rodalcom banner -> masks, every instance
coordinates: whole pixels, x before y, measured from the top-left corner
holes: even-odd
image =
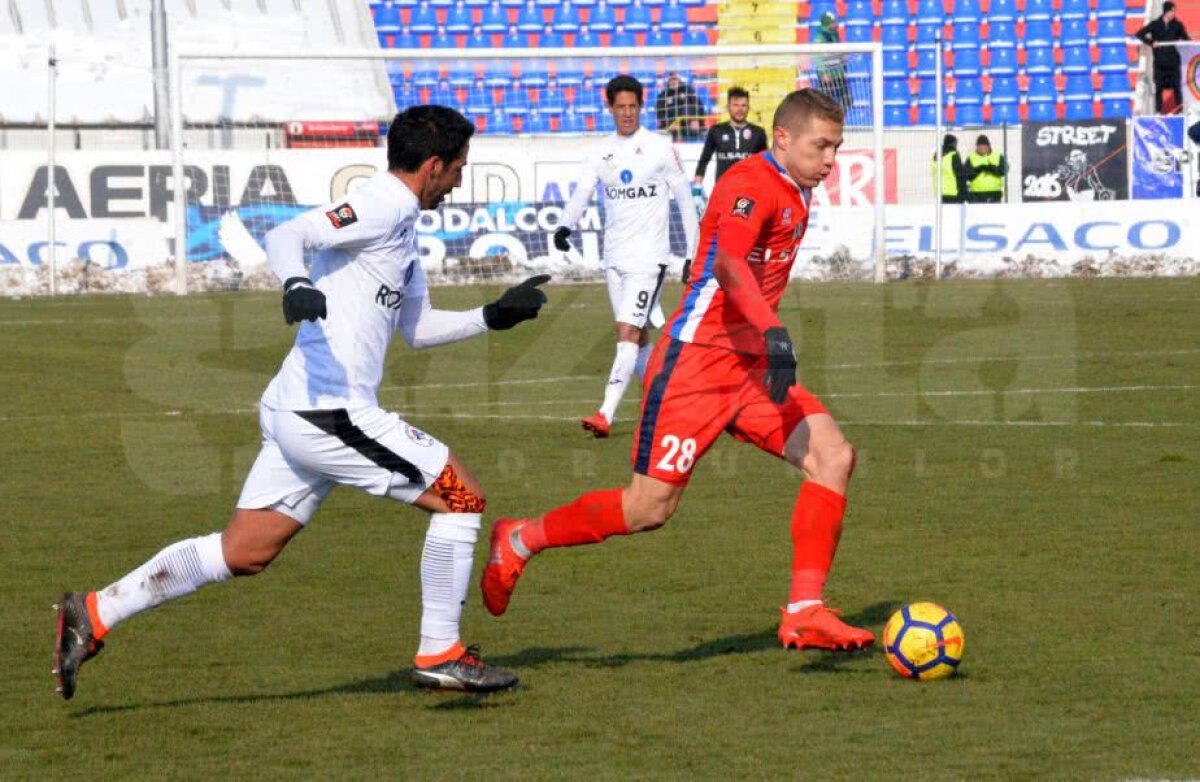
[[[1183,148],[1184,132],[1184,119],[1180,116],[1135,117],[1132,124],[1133,144],[1131,193],[1134,199],[1159,199],[1182,198],[1184,191],[1184,170],[1187,164]]]
[[[1127,169],[1127,142],[1125,121],[1090,120],[1043,123],[1027,123],[1022,131],[1021,189],[1022,201],[1067,201],[1080,202],[1121,200],[1129,197]]]

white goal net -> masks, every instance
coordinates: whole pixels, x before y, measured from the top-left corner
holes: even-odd
[[[593,198],[568,253],[557,252],[550,240],[591,140],[614,129],[603,94],[606,81],[618,74],[634,75],[645,87],[642,126],[671,136],[687,177],[692,180],[708,126],[724,121],[727,90],[738,86],[750,92],[750,120],[770,131],[771,117],[780,99],[795,88],[816,87],[838,99],[847,110],[846,140],[833,175],[815,194],[809,233],[796,266],[839,262],[860,277],[882,279],[884,203],[894,195],[895,161],[883,147],[881,50],[877,44],[839,44],[626,49],[411,51],[264,53],[180,52],[173,57],[173,179],[186,185],[174,188],[177,291],[275,286],[260,248],[265,232],[305,210],[338,201],[359,181],[386,167],[386,130],[397,110],[423,103],[450,105],[471,118],[477,129],[463,183],[438,210],[424,214],[418,226],[423,266],[433,281],[474,281],[544,270],[572,280],[598,277],[603,243],[603,200]],[[688,203],[673,203],[670,234],[676,264],[681,267],[686,248],[679,209],[702,210],[714,180],[715,160]]]

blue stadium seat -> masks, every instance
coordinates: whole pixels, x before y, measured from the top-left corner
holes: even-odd
[[[1070,75],[1077,74],[1089,74],[1092,70],[1092,65],[1089,47],[1076,45],[1064,48],[1061,69],[1062,73]]]
[[[1064,46],[1086,46],[1090,43],[1089,36],[1088,27],[1086,19],[1072,19],[1063,21],[1060,28],[1059,45]]]
[[[483,12],[481,20],[481,28],[486,33],[503,33],[507,32],[509,25],[509,21],[507,13],[501,6],[499,2],[492,2]]]
[[[586,8],[590,9],[595,7],[600,0],[573,0],[573,5],[577,8]]]
[[[457,48],[457,43],[453,37],[449,35],[445,27],[439,26],[436,33],[431,40],[431,48],[438,49],[453,49]]]
[[[476,26],[466,40],[465,44],[467,49],[488,49],[492,48],[491,36],[484,33],[481,26]]]
[[[989,95],[993,106],[1000,104],[1019,104],[1020,100],[1019,84],[1014,76],[993,78]]]
[[[943,25],[939,24],[923,23],[917,24],[916,44],[919,49],[923,46],[932,47],[936,44],[937,36],[943,32]],[[943,38],[943,44],[944,48],[948,48],[949,42]]]
[[[471,61],[462,61],[450,70],[448,77],[448,81],[451,87],[457,90],[465,89],[469,88],[475,84],[479,75],[480,67],[477,62]]]
[[[707,0],[680,0],[681,4],[686,7],[699,7],[705,5],[707,2]]]
[[[944,23],[945,19],[945,14],[942,0],[919,0],[918,6],[915,14],[918,25],[929,24],[934,24],[939,25]]]
[[[707,33],[703,30],[699,28],[689,28],[684,34],[682,42],[683,46],[708,46],[710,43]]]
[[[1050,46],[1056,43],[1051,24],[1049,20],[1026,21],[1023,43],[1026,47],[1035,46]]]
[[[509,86],[513,80],[511,61],[507,61],[502,59],[488,60],[485,66],[484,85],[489,88],[503,88]]]
[[[1048,102],[1031,102],[1027,103],[1027,120],[1031,122],[1051,122],[1057,120],[1056,102],[1050,101]]]
[[[871,107],[860,103],[854,103],[846,113],[845,118],[845,125],[851,127],[857,127],[859,128],[871,126],[873,120]]]
[[[1127,48],[1123,45],[1101,45],[1097,70],[1102,74],[1111,73],[1128,73],[1130,66],[1128,61]]]
[[[909,84],[906,78],[885,78],[884,83],[884,96],[885,104],[890,101],[907,103],[910,96]]]
[[[1075,121],[1090,120],[1095,118],[1094,106],[1091,98],[1084,100],[1076,100],[1066,99],[1065,104],[1064,119],[1068,121]]]
[[[419,4],[418,0],[395,0],[393,4],[398,8],[415,8]]]
[[[906,0],[884,0],[880,17],[881,24],[885,26],[896,26],[907,25],[909,14]]]
[[[615,124],[611,113],[606,111],[596,116],[595,123],[595,129],[597,132],[612,133],[615,129]]]
[[[1019,109],[1019,103],[1010,103],[1000,104],[992,103],[991,124],[1019,124],[1021,121]]]
[[[564,38],[560,33],[556,32],[552,25],[546,25],[538,39],[537,48],[565,48],[565,43]]]
[[[526,35],[518,31],[516,25],[510,25],[508,31],[502,39],[502,48],[526,48],[528,45],[528,39]]]
[[[1027,24],[1034,21],[1041,21],[1050,22],[1053,16],[1053,7],[1052,0],[1026,0],[1025,6],[1024,17]]]
[[[1015,23],[1011,22],[991,22],[989,25],[988,48],[992,50],[1000,48],[1006,48],[1015,49],[1018,43],[1016,32]]]
[[[1127,13],[1126,4],[1125,0],[1098,0],[1097,17],[1100,19],[1113,18],[1117,18],[1124,21]]]
[[[982,105],[984,96],[983,94],[982,81],[978,78],[963,78],[956,79],[954,96],[956,105],[971,104],[977,104]]]
[[[1058,95],[1053,78],[1049,75],[1037,75],[1030,78],[1026,96],[1026,102],[1032,112],[1035,104],[1048,104],[1052,106],[1057,100]]]
[[[955,50],[953,72],[956,77],[978,77],[983,73],[979,48],[963,48]]]
[[[994,77],[1016,76],[1018,70],[1016,48],[991,48],[990,53],[990,61],[987,72]]]
[[[447,80],[443,79],[434,88],[431,93],[430,98],[430,103],[446,106],[453,106],[457,104],[457,98],[454,90]]]
[[[499,0],[501,6],[507,9],[521,9],[525,4],[526,0]]]
[[[1128,97],[1130,91],[1129,78],[1129,74],[1127,73],[1110,73],[1104,74],[1101,78],[1101,82],[1100,91],[1102,99],[1108,95],[1117,95]]]
[[[501,104],[504,110],[507,114],[515,116],[528,114],[531,108],[531,103],[528,92],[524,87],[512,86],[505,90]]]
[[[644,6],[640,0],[635,0],[633,5],[627,9],[625,13],[624,24],[625,28],[628,32],[635,33],[647,32],[650,28],[652,21],[650,10]]]
[[[973,48],[977,54],[981,43],[980,28],[977,22],[962,23],[956,19],[952,28],[952,48],[956,50],[967,48]]]
[[[1103,17],[1098,20],[1097,28],[1096,43],[1102,46],[1108,44],[1125,44],[1128,38],[1125,29],[1124,17]]]
[[[522,63],[522,72],[519,78],[520,85],[526,88],[535,88],[539,89],[548,85],[550,78],[549,68],[550,60],[531,60]]]
[[[1054,67],[1053,49],[1048,45],[1042,46],[1031,46],[1026,48],[1025,72],[1030,75],[1043,75],[1053,73]]]
[[[918,115],[917,124],[936,124],[935,114],[937,104],[936,87],[934,79],[921,79],[919,86],[917,99],[918,109]]]
[[[572,88],[580,86],[584,80],[584,74],[582,68],[577,65],[564,65],[556,71],[557,82],[559,86],[566,88]]]
[[[926,47],[918,50],[918,57],[916,69],[916,74],[923,78],[934,78],[936,74],[937,64],[937,49]]]
[[[853,27],[865,27],[870,29],[874,22],[874,14],[869,0],[850,0],[842,20],[843,26],[847,31]]]
[[[1091,77],[1089,73],[1068,76],[1065,81],[1065,85],[1063,93],[1065,100],[1083,100],[1092,101],[1094,97]]]
[[[474,26],[473,18],[470,11],[466,8],[464,4],[459,3],[448,12],[445,26],[446,31],[452,34],[466,34],[471,32]]]
[[[987,17],[988,24],[1003,23],[1015,23],[1017,16],[1015,0],[991,0]]]
[[[908,34],[908,29],[906,25],[900,25],[886,24],[882,27],[881,34],[881,41],[885,49],[893,48],[906,52],[909,45]]]
[[[375,15],[375,24],[377,32],[392,35],[399,33],[401,26],[401,18],[399,10],[389,1],[377,8]]]
[[[572,105],[577,114],[586,115],[593,115],[600,114],[604,109],[601,97],[601,88],[597,86],[591,78],[585,78],[582,84],[575,89]]]
[[[851,25],[847,24],[845,28],[845,34],[842,40],[848,43],[858,43],[869,42],[873,40],[872,28],[870,24],[861,24]]]
[[[533,0],[538,7],[544,9],[556,9],[560,7],[562,0]]]
[[[514,133],[514,129],[511,117],[505,110],[498,106],[493,108],[491,112],[486,118],[486,133],[490,135],[510,135]]]
[[[661,29],[667,32],[678,32],[688,29],[688,20],[686,10],[675,0],[671,0],[660,12],[660,23]]]
[[[562,117],[559,123],[559,132],[564,133],[582,133],[587,131],[586,121],[584,116],[580,115],[572,110],[568,110]]]
[[[536,34],[541,32],[544,26],[543,16],[541,10],[530,0],[521,10],[519,13],[516,26],[519,32],[529,34]]]
[[[409,27],[414,34],[421,35],[431,35],[436,32],[438,25],[436,13],[432,7],[426,2],[423,2],[412,11]]]
[[[952,16],[954,23],[973,23],[978,25],[983,17],[980,5],[979,0],[956,0]]]
[[[956,104],[955,113],[955,125],[960,127],[979,126],[984,124],[983,118],[982,103],[970,103],[968,104]]]
[[[422,102],[418,92],[415,87],[407,83],[403,86],[396,86],[393,91],[398,109],[402,109],[411,106],[418,105]]]
[[[907,101],[903,102],[891,103],[885,103],[884,112],[884,122],[886,127],[905,127],[910,125],[910,113]]]
[[[643,4],[648,7],[653,7],[661,8],[667,4],[665,0],[643,0]]]
[[[609,5],[615,8],[622,7],[627,7],[632,4],[633,0],[608,0]]]
[[[437,86],[441,78],[440,74],[436,68],[427,63],[421,63],[412,71],[411,83],[419,89],[431,89]]]
[[[560,116],[566,112],[567,108],[567,103],[565,94],[559,89],[555,87],[548,87],[539,91],[537,107],[542,114],[548,116]]]
[[[1101,116],[1105,119],[1126,119],[1132,117],[1131,102],[1127,95],[1122,96],[1104,97],[1102,94],[1101,103]]]
[[[650,31],[646,36],[645,43],[646,47],[665,47],[673,45],[670,35],[662,30],[657,24],[652,24]]]
[[[473,9],[476,8],[487,8],[490,4],[491,0],[464,0],[465,7]]]
[[[447,9],[453,6],[456,0],[427,0],[431,6],[436,9],[441,8]]]
[[[401,28],[400,33],[394,37],[394,48],[399,49],[417,49],[421,47],[419,37],[414,34],[409,27],[405,26]]]
[[[616,17],[614,12],[608,4],[602,0],[589,15],[588,25],[593,32],[600,33],[608,33],[614,31],[616,26]]]
[[[549,133],[551,129],[548,118],[535,108],[532,110],[523,118],[521,132],[525,134],[544,134]]]
[[[590,30],[589,25],[584,24],[580,26],[580,31],[575,35],[573,46],[576,48],[597,48],[601,46],[601,41],[598,35],[597,35]]]
[[[569,0],[568,0],[553,13],[553,26],[555,31],[564,34],[573,34],[579,31],[581,24],[578,12]]]
[[[1060,19],[1064,21],[1071,20],[1081,20],[1086,21],[1089,16],[1089,0],[1062,0],[1059,12]]]
[[[887,79],[896,79],[908,77],[908,56],[906,51],[902,50],[885,50],[883,54],[883,76]]]
[[[619,47],[637,48],[637,42],[635,36],[631,33],[625,30],[623,25],[618,24],[616,29],[612,34],[610,38],[610,46],[615,48]]]

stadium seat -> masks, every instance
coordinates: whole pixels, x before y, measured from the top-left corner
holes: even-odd
[[[953,71],[955,77],[979,77],[982,73],[980,50],[976,48],[955,49]]]
[[[580,19],[578,12],[569,0],[561,5],[559,8],[554,11],[552,24],[555,31],[564,34],[574,34],[578,32],[581,26]]]
[[[477,80],[482,69],[478,61],[465,60],[460,62],[449,71],[448,79],[450,86],[458,90],[467,89],[474,85]]]
[[[595,121],[595,132],[610,133],[615,130],[615,124],[612,115],[607,111],[596,116]]]
[[[902,50],[884,50],[883,57],[883,75],[885,79],[898,79],[907,77],[908,73],[908,56],[906,51]]]
[[[486,127],[485,132],[490,135],[511,135],[514,131],[514,129],[511,116],[502,108],[497,105],[486,117]]]
[[[502,40],[502,48],[526,48],[528,45],[528,39],[526,35],[518,31],[516,25],[510,25],[507,32]]]
[[[1079,20],[1086,21],[1089,16],[1089,0],[1062,0],[1059,12],[1060,19],[1064,21],[1071,20]]]
[[[1037,46],[1051,46],[1056,42],[1053,32],[1050,20],[1026,21],[1023,42],[1026,47]]]
[[[993,77],[989,94],[992,105],[1003,104],[1020,104],[1020,94],[1017,79],[1013,76]]]
[[[847,25],[845,28],[845,35],[842,42],[851,43],[858,43],[871,42],[874,38],[871,24],[860,24],[858,25]]]
[[[683,46],[710,46],[710,41],[706,32],[699,28],[689,28],[684,34],[682,42]]]
[[[549,84],[550,76],[549,69],[551,61],[542,59],[522,62],[522,72],[519,78],[521,87],[539,89],[545,87]]]
[[[1048,46],[1030,46],[1026,48],[1025,72],[1031,76],[1049,74],[1053,73],[1054,69],[1053,49]]]
[[[410,30],[415,34],[420,35],[431,35],[437,32],[438,23],[436,12],[427,2],[423,2],[414,9],[413,9],[409,25]]]
[[[615,30],[616,24],[616,17],[614,11],[603,0],[589,13],[588,24],[591,30],[596,33],[609,33]]]
[[[1127,13],[1127,6],[1125,0],[1098,0],[1097,15],[1099,19],[1115,18],[1120,19],[1123,23]]]
[[[673,45],[670,35],[662,31],[658,24],[652,24],[650,31],[646,36],[645,43],[646,47],[665,47]]]
[[[1023,17],[1026,23],[1037,21],[1051,22],[1054,10],[1052,0],[1026,0]]]
[[[900,25],[886,24],[882,26],[881,35],[881,41],[885,49],[898,49],[906,52],[909,46],[908,33],[908,29],[906,25]]]
[[[551,131],[549,119],[536,109],[533,109],[522,119],[521,132],[525,134],[545,134]]]
[[[989,74],[994,77],[1001,77],[1016,76],[1018,68],[1015,48],[995,48],[990,50],[990,62],[988,68]]]
[[[552,25],[546,25],[538,39],[537,48],[565,48],[565,41],[562,35],[556,31]]]
[[[416,88],[407,83],[401,87],[396,87],[393,91],[396,103],[398,109],[402,110],[404,108],[422,103],[420,96]]]
[[[579,32],[574,36],[573,48],[597,48],[602,45],[599,37],[589,29],[589,25],[583,24],[580,28]]]
[[[978,25],[983,17],[980,5],[979,0],[956,0],[952,16],[953,23],[972,23]]]
[[[397,8],[406,9],[414,8],[419,4],[419,0],[394,0],[394,4]],[[295,0],[284,0],[295,9]],[[272,0],[267,0],[267,6],[271,4]],[[278,3],[279,0],[274,1]]]
[[[537,107],[542,114],[548,116],[560,116],[566,112],[567,108],[567,103],[565,94],[556,87],[551,86],[539,91]]]
[[[1053,119],[1054,107],[1058,97],[1053,78],[1049,75],[1038,75],[1030,78],[1029,84],[1026,95],[1026,101],[1031,119],[1042,119],[1046,118],[1045,106],[1050,106],[1050,118]],[[1033,117],[1036,106],[1039,114],[1037,118]]]
[[[1074,46],[1086,46],[1090,44],[1087,20],[1083,19],[1072,19],[1062,21],[1058,44],[1065,47]]]
[[[519,11],[516,27],[519,32],[527,34],[537,34],[541,32],[544,26],[542,12],[537,7],[534,2],[531,0]]]
[[[1063,60],[1061,66],[1061,72],[1068,75],[1081,74],[1089,74],[1092,70],[1091,56],[1089,47],[1085,46],[1075,45],[1063,49]]]
[[[1050,122],[1058,120],[1056,102],[1051,101],[1049,102],[1032,102],[1027,104],[1027,120],[1031,122]]]
[[[481,26],[483,32],[490,34],[502,34],[508,31],[509,23],[509,19],[507,13],[501,6],[499,2],[492,2],[484,11],[482,15]]]
[[[885,78],[884,85],[884,96],[885,104],[889,102],[900,102],[907,103],[910,96],[909,85],[906,78]]]
[[[907,101],[902,102],[884,104],[884,122],[886,127],[905,127],[911,125],[909,105]]]
[[[451,34],[466,34],[471,32],[474,26],[473,18],[469,10],[461,2],[449,10],[447,17],[445,27],[446,31]]]
[[[960,127],[979,126],[984,124],[983,113],[983,108],[981,103],[972,103],[968,104],[956,104],[955,113],[954,124]]]
[[[421,45],[419,37],[413,33],[409,27],[403,26],[399,34],[393,37],[393,48],[400,49],[420,49]]]
[[[1128,39],[1125,27],[1124,17],[1102,17],[1098,20],[1097,27],[1096,43],[1101,46],[1109,44],[1124,45]]]
[[[545,9],[556,9],[560,7],[563,0],[534,0],[535,4],[540,8]]]
[[[395,7],[392,2],[390,0],[377,8],[375,15],[375,24],[377,32],[383,34],[394,35],[399,33],[401,28],[401,17],[399,9]]]
[[[454,90],[447,80],[442,79],[432,91],[430,97],[430,102],[434,104],[449,106],[453,106],[457,104],[457,97]]]
[[[1070,121],[1075,121],[1090,120],[1095,118],[1094,105],[1092,99],[1087,99],[1073,100],[1067,99],[1065,103],[1064,119]]]
[[[502,88],[507,87],[512,83],[513,79],[511,62],[500,59],[488,61],[485,68],[484,83],[488,88]]]
[[[918,50],[918,56],[916,70],[916,74],[923,78],[934,78],[937,71],[937,49],[932,47],[926,47]]]
[[[870,30],[874,23],[874,14],[870,0],[850,0],[842,20],[843,27],[848,32],[850,28],[859,28],[864,27]]]
[[[514,116],[528,114],[531,109],[531,102],[527,90],[522,87],[512,86],[505,90],[501,104],[505,112]]]
[[[633,0],[608,0],[609,5],[615,8],[626,8],[632,4]]]
[[[943,33],[943,26],[939,24],[922,23],[917,25],[916,43],[918,48],[935,46],[939,35]],[[948,43],[943,37],[943,42],[944,48],[948,48]]]
[[[452,7],[455,3],[455,0],[427,0],[433,9],[443,8],[447,9]]]
[[[942,0],[919,0],[915,16],[918,25],[940,25],[944,23],[945,19],[945,12]]]
[[[1126,45],[1106,45],[1100,47],[1099,60],[1097,69],[1101,74],[1114,73],[1124,74],[1128,73],[1130,68]]]
[[[883,26],[907,26],[909,19],[908,6],[906,0],[884,0],[880,16],[880,21]]]
[[[457,49],[457,43],[453,37],[448,34],[447,29],[443,26],[439,26],[436,33],[431,40],[431,48],[438,49]]]
[[[585,117],[577,113],[572,110],[568,110],[560,119],[558,129],[562,133],[582,133],[587,131],[587,127]]]
[[[982,83],[979,78],[961,78],[956,80],[954,96],[956,105],[969,104],[977,104],[982,105],[984,97]]]
[[[671,0],[660,12],[660,25],[662,30],[668,32],[679,32],[688,29],[688,21],[686,9],[679,5],[677,0]]]
[[[464,0],[464,4],[468,9],[481,8],[487,8],[490,4],[491,0]]]
[[[633,34],[625,30],[623,24],[618,24],[610,39],[610,46],[614,48],[635,48],[638,46],[636,38]]]
[[[583,83],[584,79],[584,74],[582,68],[577,65],[564,65],[557,70],[556,74],[558,85],[565,88],[572,88],[577,87]]]
[[[980,28],[977,22],[961,22],[955,18],[952,28],[952,48],[956,50],[971,48],[978,52],[981,42]]]
[[[1127,119],[1132,116],[1131,103],[1128,95],[1109,97],[1101,95],[1101,116],[1105,119]]]
[[[918,111],[917,124],[928,125],[936,124],[936,109],[937,103],[935,79],[930,78],[920,80],[917,99]]]
[[[1005,48],[1010,49],[1015,49],[1018,43],[1016,32],[1015,23],[1011,22],[993,22],[989,24],[988,49],[993,50]]]
[[[1079,74],[1066,77],[1063,95],[1065,100],[1083,100],[1092,101],[1094,97],[1093,91],[1092,80],[1090,74]]]
[[[574,90],[574,99],[572,103],[575,113],[583,115],[593,115],[600,114],[604,108],[601,98],[600,89],[591,78],[584,78],[582,84]]]
[[[990,25],[998,23],[1015,23],[1017,16],[1016,5],[1015,0],[991,0],[986,18]]]
[[[633,5],[625,11],[624,26],[627,31],[633,33],[641,33],[649,31],[652,21],[650,10],[644,6],[640,0],[635,0]]]
[[[707,0],[680,0],[681,5],[688,7],[695,7],[704,6],[707,2]]]
[[[418,68],[413,71],[411,79],[411,83],[418,89],[431,89],[437,86],[441,79],[438,70],[427,63],[421,63]]]
[[[1021,120],[1019,109],[1019,103],[1008,103],[1002,104],[992,103],[991,124],[1019,124]]]
[[[476,26],[468,36],[465,42],[466,49],[488,49],[492,48],[492,43],[491,36],[484,33],[481,26]]]

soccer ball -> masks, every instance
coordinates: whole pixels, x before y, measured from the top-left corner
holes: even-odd
[[[953,674],[962,658],[964,647],[964,633],[956,617],[943,607],[930,602],[908,604],[893,614],[885,626],[883,636],[885,655],[892,668],[903,677],[923,681],[945,678]]]

